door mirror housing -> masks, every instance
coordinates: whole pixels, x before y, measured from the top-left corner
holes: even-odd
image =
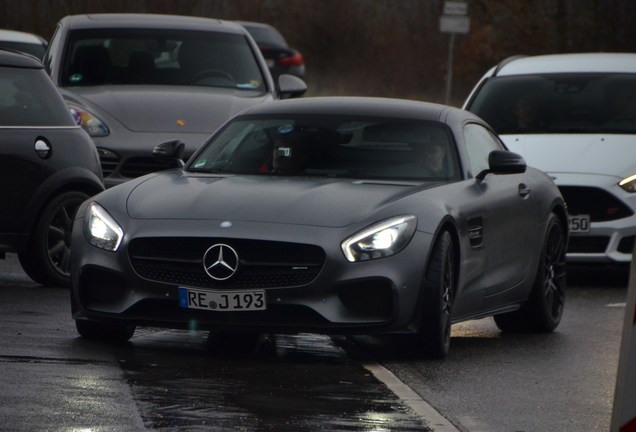
[[[176,159],[181,167],[185,165],[183,161],[183,157],[185,148],[185,144],[179,140],[172,140],[161,143],[154,147],[152,153],[154,157],[164,158],[171,159]]]
[[[307,86],[304,80],[300,78],[293,75],[287,74],[281,74],[278,79],[278,86],[282,99],[286,99],[298,97],[302,96],[307,90]]]
[[[489,155],[489,169],[483,171],[478,174],[476,178],[480,181],[484,179],[486,175],[490,173],[495,174],[516,174],[525,173],[527,166],[525,160],[521,155],[507,150],[493,150]]]

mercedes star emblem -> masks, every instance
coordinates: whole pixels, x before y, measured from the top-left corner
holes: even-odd
[[[231,247],[225,244],[216,244],[208,248],[203,257],[203,268],[210,278],[220,281],[228,279],[238,270],[239,260],[237,252]]]

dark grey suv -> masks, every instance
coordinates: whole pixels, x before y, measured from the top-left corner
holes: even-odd
[[[70,266],[70,234],[74,215],[80,204],[90,196],[104,189],[102,175],[96,148],[89,136],[76,123],[57,89],[36,57],[0,49],[0,259],[8,252],[17,252],[21,265],[30,277],[41,284],[61,286],[69,284]]]

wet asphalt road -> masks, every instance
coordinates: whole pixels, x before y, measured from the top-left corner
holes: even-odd
[[[181,430],[250,431],[428,431],[425,422],[399,400],[390,390],[328,338],[314,335],[281,336],[271,339],[254,340],[246,337],[146,328],[138,329],[130,344],[108,345],[78,338],[71,318],[68,289],[38,287],[22,273],[14,257],[9,256],[7,261],[0,261],[0,318],[2,333],[0,343],[0,419],[0,430],[21,431],[49,430],[60,431]]]
[[[130,344],[108,345],[79,339],[74,329],[66,289],[39,287],[24,275],[12,255],[0,263],[0,367],[0,430],[15,431],[50,430],[110,431],[115,430],[312,431],[429,431],[430,420],[421,417],[360,364],[379,361],[463,432],[607,431],[610,423],[621,326],[624,309],[626,275],[614,272],[577,272],[562,323],[553,335],[501,335],[490,318],[454,326],[450,354],[445,361],[413,359],[394,353],[391,343],[377,338],[333,339],[314,335],[280,336],[258,340],[228,335],[146,328],[138,329]]]

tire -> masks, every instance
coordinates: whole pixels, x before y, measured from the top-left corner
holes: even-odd
[[[517,311],[494,316],[495,323],[502,331],[519,332],[551,332],[560,324],[565,302],[566,278],[565,266],[566,239],[564,228],[556,215],[551,214],[547,222],[541,257],[530,297],[526,303]]]
[[[124,342],[128,340],[133,336],[136,329],[134,325],[123,324],[103,323],[94,321],[82,320],[76,320],[75,322],[77,331],[79,335],[87,339],[116,342]]]
[[[55,197],[47,203],[33,226],[27,248],[24,252],[18,253],[20,263],[27,275],[35,281],[46,286],[61,286],[66,287],[70,286],[70,246],[72,227],[76,212],[79,207],[90,196],[82,192],[76,191],[67,191]]]
[[[440,359],[445,357],[449,351],[451,334],[452,312],[456,288],[456,260],[451,234],[445,230],[440,236],[435,243],[431,257],[425,272],[422,289],[423,295],[423,300],[421,326],[417,336],[418,343],[422,351],[427,357]]]

